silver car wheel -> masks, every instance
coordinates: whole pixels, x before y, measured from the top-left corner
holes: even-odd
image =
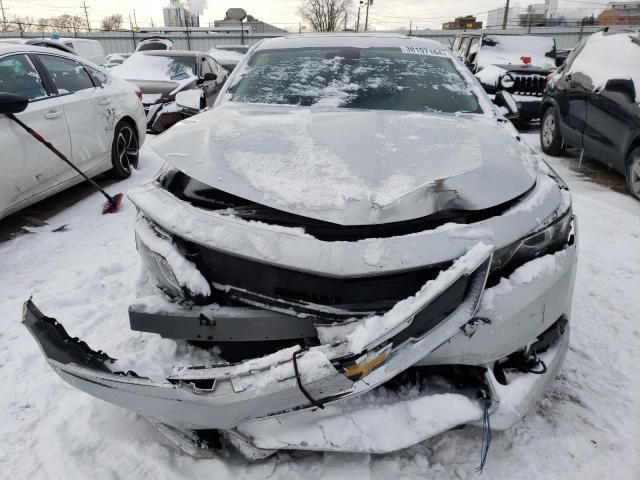
[[[556,129],[555,120],[553,114],[548,114],[545,118],[542,127],[542,140],[545,147],[549,147],[554,140],[555,134],[555,127]]]
[[[138,141],[136,136],[132,129],[128,126],[124,126],[120,131],[117,139],[116,148],[116,152],[118,160],[122,169],[128,172],[131,168],[136,166],[138,162],[138,153],[139,155]]]

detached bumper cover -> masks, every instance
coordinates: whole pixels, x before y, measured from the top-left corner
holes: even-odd
[[[262,358],[220,367],[178,369],[166,382],[155,382],[147,378],[113,371],[113,360],[105,354],[91,350],[86,344],[70,337],[58,322],[43,315],[30,300],[24,306],[24,323],[39,344],[49,363],[64,380],[89,394],[137,412],[185,427],[200,429],[231,429],[247,421],[311,406],[308,396],[321,403],[330,403],[370,391],[413,365],[444,343],[459,334],[478,309],[491,261],[491,249],[480,244],[457,262],[431,285],[427,284],[418,295],[400,303],[386,314],[355,321],[347,325],[325,326],[320,334],[322,344],[300,353],[298,347],[293,347]],[[428,313],[430,305],[434,304],[462,277],[469,278],[466,298],[452,313],[434,324]],[[423,326],[423,330],[415,327],[417,322]],[[411,335],[402,334],[406,329]]]
[[[380,396],[376,388],[414,365],[443,364],[450,360],[469,365],[463,358],[487,338],[503,339],[502,331],[521,330],[525,322],[534,326],[512,342],[515,348],[506,354],[528,345],[553,324],[552,313],[569,316],[573,276],[575,272],[575,245],[553,256],[555,267],[526,284],[484,290],[492,251],[480,245],[441,274],[445,276],[425,287],[414,297],[401,302],[386,315],[366,318],[347,324],[316,326],[322,345],[301,352],[295,346],[268,356],[234,365],[178,368],[168,379],[158,381],[115,370],[113,360],[108,356],[69,336],[58,322],[42,314],[30,300],[25,305],[23,322],[39,344],[49,364],[68,383],[94,396],[180,429],[216,429],[224,431],[230,442],[255,459],[279,449],[325,450],[382,453],[406,447],[461,424],[474,424],[482,420],[481,402],[473,391],[451,387],[446,389],[428,388],[407,396]],[[532,408],[559,370],[568,349],[568,326],[549,349],[539,356],[547,366],[546,373],[539,375],[522,373],[512,376],[507,384],[498,382],[491,369],[492,360],[487,360],[484,382],[492,400],[491,425],[492,429],[506,429],[518,422]],[[442,296],[465,276],[469,282],[463,303],[434,325],[428,322],[428,313]],[[401,438],[389,438],[388,423],[400,426]],[[541,291],[527,298],[522,297],[533,286]],[[488,325],[479,320],[487,314],[493,319]],[[508,308],[508,297],[522,306]],[[420,319],[425,322],[422,329],[417,328]],[[532,316],[539,309],[543,316]]]

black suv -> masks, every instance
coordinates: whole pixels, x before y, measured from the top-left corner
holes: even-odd
[[[518,107],[520,120],[529,121],[540,117],[540,107],[547,76],[556,69],[556,47],[554,38],[533,35],[493,34],[466,33],[455,36],[451,49],[467,66],[478,79],[487,93],[491,95],[501,91],[506,91],[513,95]]]
[[[613,33],[599,32],[582,41],[569,56],[564,66],[549,79],[543,102],[540,135],[542,150],[549,155],[559,155],[567,145],[581,149],[583,153],[608,165],[612,168],[626,175],[628,186],[633,195],[640,199],[640,109],[638,102],[640,95],[640,36],[637,32],[619,32]]]

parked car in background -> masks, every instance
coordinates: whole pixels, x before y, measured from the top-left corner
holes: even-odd
[[[184,114],[176,106],[175,97],[178,92],[194,89],[201,91],[201,108],[212,106],[229,73],[223,68],[207,53],[201,52],[172,50],[170,51],[143,51],[132,54],[123,64],[109,69],[113,75],[136,84],[141,89],[144,108],[147,115],[148,131],[155,133],[160,133],[184,118]]]
[[[113,68],[114,66],[121,65],[125,60],[131,56],[131,53],[114,53],[106,56],[106,61],[104,65],[107,68]]]
[[[74,49],[64,44],[58,40],[39,38],[12,38],[0,37],[0,45],[5,43],[14,44],[19,44],[37,46],[46,47],[77,55]]]
[[[151,149],[167,163],[154,180],[128,194],[139,210],[135,226],[137,247],[148,272],[138,300],[130,308],[131,328],[216,347],[218,363],[175,368],[170,378],[149,378],[144,371],[132,372],[103,353],[72,340],[58,323],[44,316],[31,301],[24,306],[24,321],[57,374],[83,391],[169,425],[162,431],[177,432],[176,427],[219,431],[221,439],[255,460],[281,449],[385,453],[407,447],[462,424],[479,424],[499,430],[510,428],[530,411],[557,375],[568,349],[577,242],[570,196],[563,181],[521,139],[459,60],[436,42],[401,34],[299,34],[264,40],[241,63],[222,90],[213,109],[178,124],[155,140]],[[402,435],[388,436],[388,419],[402,418]],[[182,446],[197,435],[175,434]]]
[[[106,60],[104,49],[100,41],[94,40],[71,37],[69,38],[59,38],[58,41],[68,47],[73,49],[76,54],[77,55],[98,65],[104,64]]]
[[[556,50],[554,38],[532,35],[486,34],[463,33],[453,39],[452,50],[476,76],[488,94],[494,94],[499,91],[506,91],[512,94],[518,105],[520,120],[529,121],[540,117],[540,107],[547,76],[556,69]]]
[[[224,68],[230,73],[233,71],[240,61],[244,58],[245,54],[234,50],[230,50],[219,47],[216,47],[209,50],[208,53]]]
[[[560,154],[567,145],[583,150],[583,154],[594,158],[625,175],[630,192],[640,200],[640,108],[638,104],[640,97],[640,35],[636,32],[599,32],[582,41],[569,56],[564,66],[549,79],[543,100],[540,138],[543,151],[554,156]]]
[[[139,148],[145,140],[146,122],[138,88],[111,76],[97,66],[70,54],[48,48],[0,44],[0,92],[12,93],[29,100],[28,108],[16,116],[50,142],[87,175],[93,176],[109,171],[115,178],[126,178],[137,164]],[[0,115],[0,150],[2,154],[2,174],[0,178],[0,218],[23,208],[82,181],[80,176],[5,115]]]
[[[167,38],[154,36],[140,40],[136,48],[136,52],[142,51],[163,50],[174,50],[174,42]]]

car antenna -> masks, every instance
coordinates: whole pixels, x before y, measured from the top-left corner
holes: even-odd
[[[61,152],[37,132],[18,119],[14,114],[8,112],[7,116],[18,124],[37,140],[44,145],[59,158],[70,166],[102,194],[107,200],[103,206],[102,214],[115,213],[119,211],[123,198],[123,194],[121,193],[111,196],[92,179],[84,173],[76,166]]]

